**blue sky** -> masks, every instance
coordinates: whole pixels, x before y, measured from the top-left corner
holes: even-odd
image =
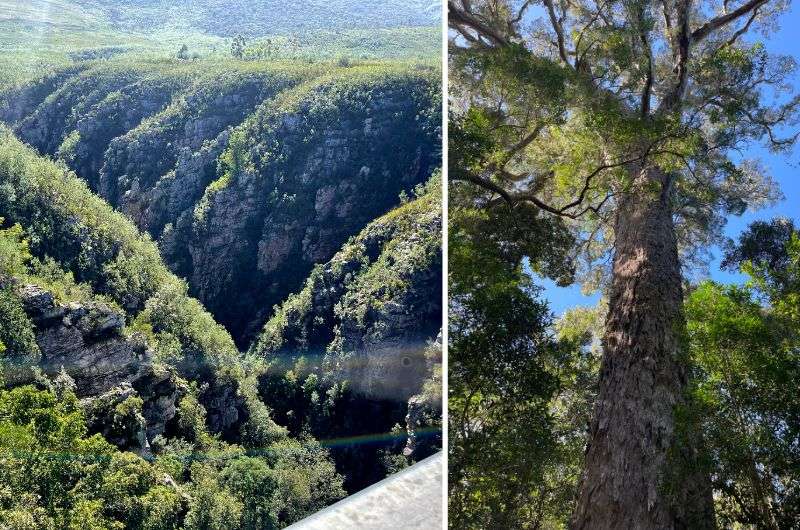
[[[754,212],[749,211],[740,217],[730,216],[725,231],[727,237],[736,238],[752,221],[760,219],[770,219],[776,216],[782,216],[794,219],[797,225],[800,225],[800,144],[789,154],[775,155],[760,147],[754,147],[744,154],[748,158],[760,158],[765,166],[780,186],[785,197],[783,201],[770,207]],[[793,56],[800,64],[800,41],[797,37],[797,33],[800,28],[800,7],[795,3],[789,12],[780,18],[780,30],[771,34],[765,41],[770,52]],[[600,295],[586,297],[581,294],[580,287],[576,285],[566,288],[560,288],[550,281],[544,281],[544,296],[549,300],[551,311],[558,316],[566,310],[577,305],[595,305]],[[726,283],[741,281],[741,276],[720,270],[719,265],[721,251],[715,247],[712,251],[714,258],[709,267],[710,278]],[[795,85],[800,93],[800,71],[796,74]]]

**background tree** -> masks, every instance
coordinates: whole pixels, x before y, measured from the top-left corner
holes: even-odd
[[[460,529],[499,528],[538,528],[570,507],[569,498],[562,497],[564,474],[559,474],[570,454],[562,451],[556,438],[560,435],[549,406],[561,388],[558,368],[570,362],[572,342],[559,343],[550,330],[551,316],[546,304],[538,299],[539,289],[534,286],[522,260],[534,269],[568,282],[572,272],[563,257],[573,241],[559,220],[537,219],[532,208],[511,209],[504,205],[488,209],[479,207],[488,199],[486,193],[462,186],[454,186],[450,204],[450,304],[449,393],[450,428],[449,461],[450,487],[449,506],[451,527]],[[453,124],[454,138],[463,138],[457,124]],[[459,144],[453,151],[460,152],[469,145]]]
[[[715,526],[710,478],[699,459],[702,443],[696,425],[678,425],[676,413],[689,403],[681,268],[702,261],[702,247],[718,239],[725,217],[779,196],[758,163],[732,156],[751,142],[764,140],[773,150],[789,149],[795,137],[779,138],[779,127],[793,123],[798,99],[786,95],[786,80],[795,67],[790,59],[769,55],[763,45],[744,40],[755,30],[769,28],[785,7],[784,3],[751,0],[735,5],[730,2],[653,1],[559,2],[450,0],[453,109],[480,150],[459,160],[451,171],[452,179],[466,181],[496,194],[490,203],[505,202],[511,209],[530,204],[542,213],[568,219],[577,237],[582,279],[590,285],[605,285],[609,300],[597,402],[590,430],[581,489],[572,522],[572,528],[711,528]]]
[[[691,387],[696,407],[694,413],[700,417],[707,446],[720,523],[726,528],[742,525],[762,529],[793,528],[800,518],[800,402],[796,392],[787,391],[800,377],[800,336],[797,319],[800,296],[800,235],[788,220],[778,219],[771,222],[755,222],[741,237],[738,244],[727,253],[725,263],[729,268],[740,267],[751,278],[745,285],[725,286],[709,281],[702,283],[687,299],[687,313],[693,370]]]
[[[233,39],[231,46],[231,55],[235,58],[239,59],[243,59],[247,43],[245,37],[238,33]]]

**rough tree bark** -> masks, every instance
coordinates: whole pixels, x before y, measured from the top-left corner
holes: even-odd
[[[616,213],[613,273],[603,350],[599,392],[590,431],[578,503],[571,522],[572,530],[677,529],[708,530],[715,527],[709,478],[701,473],[687,472],[676,493],[665,486],[665,477],[676,436],[675,411],[685,400],[687,369],[683,360],[681,340],[685,324],[682,308],[682,285],[676,238],[669,200],[671,177],[656,168],[638,166],[630,168],[633,185],[623,196]]]

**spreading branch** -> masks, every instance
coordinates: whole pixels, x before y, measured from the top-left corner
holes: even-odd
[[[746,16],[767,3],[769,0],[751,0],[735,10],[725,13],[708,21],[691,34],[691,38],[693,42],[698,43],[715,31],[740,18]]]
[[[574,200],[560,207],[556,207],[546,203],[532,191],[514,192],[510,191],[488,178],[466,171],[461,171],[456,174],[451,174],[451,178],[472,183],[499,196],[512,207],[521,202],[529,202],[541,209],[555,215],[571,219],[578,219],[590,211],[597,213],[614,194],[609,192],[598,205],[588,205],[576,212],[571,210],[580,206],[585,202],[593,181],[601,172],[638,162],[648,157],[652,152],[648,149],[641,155],[633,158],[611,163],[600,164],[583,179],[583,186]],[[534,180],[541,180],[553,176],[552,172],[534,178]]]
[[[483,22],[474,14],[465,9],[461,9],[452,1],[448,1],[449,20],[449,24],[460,31],[460,33],[464,34],[463,28],[467,28],[475,32],[496,46],[504,46],[509,44],[507,37],[491,26]]]
[[[722,45],[725,46],[732,46],[736,41],[740,37],[747,32],[757,17],[759,13],[759,8],[755,8],[752,13],[750,17],[743,27],[738,30]]]

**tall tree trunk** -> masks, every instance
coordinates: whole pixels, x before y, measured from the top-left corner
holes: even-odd
[[[620,201],[615,220],[615,241],[612,283],[604,340],[599,392],[591,427],[578,503],[570,525],[573,530],[678,529],[707,530],[715,527],[709,476],[687,470],[677,490],[666,485],[666,476],[676,442],[675,409],[684,403],[687,378],[682,342],[685,325],[682,308],[682,289],[676,237],[669,201],[671,178],[655,167],[630,168],[633,185]]]

